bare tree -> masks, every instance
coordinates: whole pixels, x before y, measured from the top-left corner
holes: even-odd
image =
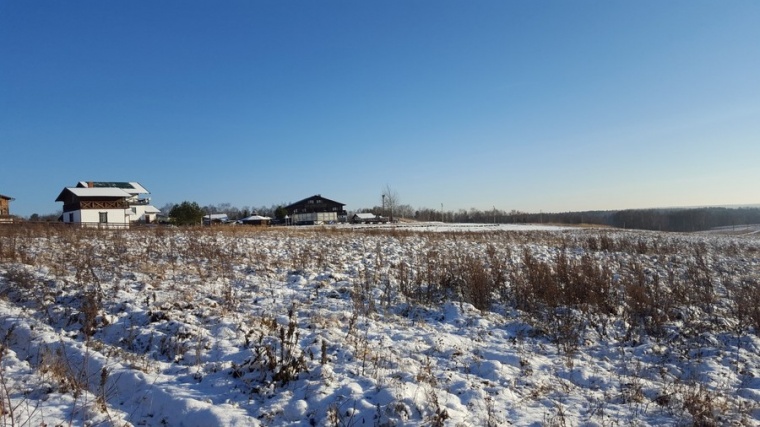
[[[399,203],[399,198],[398,193],[387,184],[386,185],[382,192],[382,197],[383,209],[384,213],[389,211],[389,216],[392,223],[394,219],[394,211],[398,207]]]
[[[177,205],[174,203],[167,203],[162,207],[160,209],[161,213],[164,215],[168,216],[170,211]]]

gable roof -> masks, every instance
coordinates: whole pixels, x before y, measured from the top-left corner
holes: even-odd
[[[340,205],[345,206],[345,204],[340,202],[339,202],[323,197],[319,194],[312,196],[290,204],[291,205],[285,206],[285,210],[286,209],[303,204],[310,200],[315,200],[319,199],[324,201],[328,203],[331,203]]]
[[[63,202],[65,197],[66,193],[70,193],[80,198],[88,198],[92,197],[101,198],[129,198],[133,195],[119,188],[92,188],[66,187],[55,200],[57,202]]]
[[[0,198],[7,200],[15,200],[15,199],[9,196],[7,196],[0,194]]]
[[[247,221],[266,220],[271,220],[271,218],[269,217],[257,215],[252,215],[250,216],[242,219],[239,221]]]
[[[121,189],[131,194],[149,194],[149,191],[142,186],[136,182],[108,182],[86,181],[79,181],[76,187],[81,188],[116,188]]]

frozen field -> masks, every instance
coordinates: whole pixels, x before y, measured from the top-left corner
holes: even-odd
[[[256,230],[243,227],[204,229],[149,229],[114,232],[78,229],[0,227],[0,405],[2,425],[70,425],[201,426],[222,425],[348,426],[659,425],[757,425],[760,421],[760,235],[683,234],[533,226],[415,224],[411,225]]]

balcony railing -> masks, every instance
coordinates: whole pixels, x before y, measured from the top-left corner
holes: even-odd
[[[144,199],[138,199],[128,200],[128,202],[130,206],[141,205],[148,205],[152,202],[150,198],[146,198]]]

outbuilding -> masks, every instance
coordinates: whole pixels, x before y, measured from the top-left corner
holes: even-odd
[[[243,224],[248,225],[268,226],[271,222],[271,218],[269,217],[257,215],[253,215],[239,220],[239,222]]]

